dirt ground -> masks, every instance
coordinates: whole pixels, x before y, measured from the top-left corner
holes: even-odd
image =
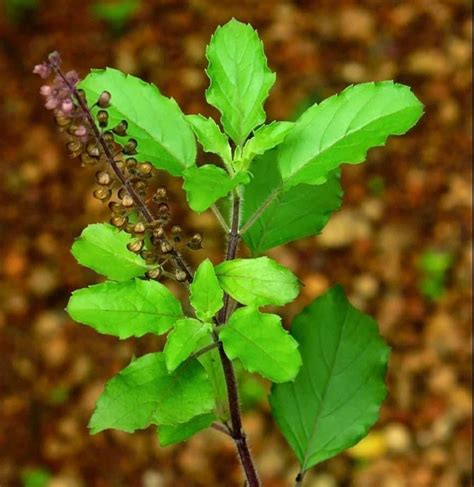
[[[160,341],[151,337],[120,342],[73,323],[64,310],[70,292],[98,280],[92,272],[77,266],[68,249],[87,223],[103,221],[106,210],[92,198],[93,174],[70,158],[39,95],[40,80],[30,72],[53,48],[61,51],[65,66],[85,75],[91,67],[113,66],[156,83],[165,94],[176,98],[185,113],[217,114],[205,104],[204,48],[213,30],[233,16],[252,23],[263,39],[270,65],[278,77],[267,106],[270,120],[292,117],[304,106],[330,95],[352,83],[389,78],[410,85],[426,106],[426,113],[417,127],[404,137],[390,139],[387,147],[371,150],[367,164],[344,168],[344,204],[321,236],[272,250],[271,255],[292,269],[306,284],[299,299],[284,310],[285,322],[334,282],[342,283],[354,304],[375,316],[392,350],[388,378],[389,395],[382,409],[380,421],[358,447],[318,466],[307,479],[306,487],[468,487],[471,474],[471,239],[471,2],[465,0],[361,0],[238,0],[143,0],[123,25],[114,27],[91,12],[92,0],[3,0],[0,10],[0,487],[95,487],[242,486],[243,482],[232,442],[216,431],[207,431],[178,446],[159,449],[153,429],[131,435],[112,431],[89,437],[86,424],[105,381],[131,360],[131,356],[158,349]],[[248,380],[242,400],[247,406],[245,424],[265,487],[291,487],[297,468],[294,457],[272,421],[264,391],[267,385]],[[190,232],[199,230],[205,235],[205,249],[188,257],[196,263],[208,255],[219,259],[224,239],[211,214],[196,216],[188,213],[179,181],[162,176],[172,191],[174,217]]]

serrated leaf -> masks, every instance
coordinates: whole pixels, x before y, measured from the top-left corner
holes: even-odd
[[[110,281],[85,288],[73,292],[68,304],[67,310],[72,319],[92,327],[100,333],[117,336],[121,339],[133,336],[140,337],[147,333],[160,334],[166,333],[178,319],[183,318],[183,312],[180,303],[166,287],[157,281],[134,280],[122,282],[114,282]]]
[[[181,423],[185,423],[194,417],[211,411],[213,406],[212,390],[204,369],[196,359],[188,361],[171,374],[166,370],[164,354],[160,353],[150,353],[135,360],[118,374],[108,381],[102,394],[97,401],[96,408],[89,424],[92,435],[106,429],[117,429],[127,432],[145,428],[151,424],[162,424],[173,425]]]
[[[222,115],[221,122],[226,132],[237,145],[242,145],[252,130],[266,121],[263,106],[269,92],[275,81],[275,74],[269,70],[261,41],[257,33],[251,26],[233,19],[226,24],[217,28],[207,48],[206,54],[209,64],[206,72],[211,82],[206,92],[206,98],[209,104],[218,109]]]
[[[127,244],[132,241],[132,237],[125,232],[120,231],[111,225],[107,224],[92,224],[87,226],[73,244],[71,251],[78,263],[93,270],[98,273],[107,277],[112,280],[123,281],[136,277],[143,276],[149,267],[141,257],[127,249]]]
[[[169,372],[173,371],[195,351],[196,346],[203,337],[210,334],[212,330],[212,326],[208,323],[203,323],[197,320],[190,318],[186,318],[176,321],[172,331],[168,336],[164,351],[166,361],[166,365]]]
[[[363,162],[369,148],[384,145],[388,136],[404,134],[417,123],[423,112],[423,106],[412,92],[409,87],[389,81],[381,81],[350,86],[342,92],[325,100],[320,105],[316,104],[303,113],[278,149],[278,161],[285,187],[291,187],[300,183],[320,184],[325,181],[329,173],[343,163],[353,164]]]
[[[140,161],[150,161],[156,168],[165,170],[175,176],[181,176],[184,169],[195,164],[196,154],[196,146],[193,133],[182,112],[174,99],[168,98],[161,94],[157,87],[131,75],[127,75],[115,69],[108,68],[104,70],[93,70],[78,86],[85,91],[89,105],[93,105],[104,90],[112,93],[111,105],[108,109],[109,117],[108,129],[125,119],[128,123],[127,136],[120,140],[127,140],[130,136],[138,142],[136,159]]]
[[[221,263],[215,269],[221,287],[233,298],[241,304],[257,307],[268,305],[284,305],[294,300],[299,293],[299,282],[295,275],[286,268],[268,257],[261,257],[253,259],[237,259]]]
[[[253,308],[245,307],[236,310],[231,316],[227,324],[220,330],[219,337],[222,342],[227,356],[232,360],[238,358],[246,370],[257,373],[274,382],[286,382],[295,378],[301,365],[301,357],[298,351],[298,344],[293,338],[282,326],[280,317],[273,314],[264,314]]]
[[[243,149],[242,160],[251,161],[256,155],[262,155],[266,152],[274,148],[283,142],[288,133],[295,124],[292,122],[279,122],[275,121],[269,124],[259,127],[254,133],[252,138],[247,141]]]
[[[223,291],[220,286],[211,261],[208,258],[201,263],[196,271],[193,281],[190,286],[190,302],[196,312],[197,317],[203,321],[210,321],[215,314],[223,307]]]
[[[213,153],[219,155],[225,163],[230,163],[232,159],[231,149],[229,143],[228,138],[220,129],[216,122],[211,118],[206,118],[199,114],[197,115],[187,115],[186,118],[190,124],[199,142],[202,146],[205,152]]]
[[[389,349],[380,337],[375,320],[356,309],[348,302],[341,287],[335,286],[318,298],[296,317],[291,328],[291,333],[299,344],[303,362],[300,372],[293,383],[274,385],[270,397],[273,416],[299,460],[302,472],[356,444],[365,435],[378,418],[380,406],[386,395],[384,381]]]
[[[333,211],[339,209],[342,199],[342,189],[340,183],[340,176],[338,170],[331,172],[327,178],[327,182],[321,185],[313,185],[301,184],[288,189],[284,188],[275,158],[275,152],[270,152],[254,161],[251,167],[253,177],[245,189],[242,214],[242,227],[258,212],[263,209],[262,213],[243,234],[243,239],[255,255],[279,245],[285,244],[292,241],[319,234],[327,223]]]
[[[163,425],[159,427],[159,440],[160,446],[164,447],[185,441],[190,438],[195,434],[211,426],[211,425],[215,419],[215,415],[211,413],[210,414],[200,415],[193,418],[188,422],[176,425]]]
[[[206,210],[219,199],[225,196],[233,189],[243,182],[247,180],[247,175],[243,173],[236,174],[233,178],[223,169],[217,166],[209,164],[198,167],[188,168],[184,173],[184,183],[183,187],[186,192],[187,200],[190,206],[194,211],[201,212]]]

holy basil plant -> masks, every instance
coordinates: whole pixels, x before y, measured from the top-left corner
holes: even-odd
[[[234,364],[273,383],[269,399],[272,413],[301,467],[295,485],[301,485],[306,470],[356,444],[376,422],[386,393],[384,382],[389,349],[380,336],[375,320],[352,307],[340,285],[333,286],[297,315],[287,332],[276,309],[296,299],[302,284],[290,270],[262,253],[275,247],[320,233],[343,199],[340,178],[341,164],[361,164],[370,148],[383,145],[390,135],[402,135],[415,125],[424,109],[409,87],[388,80],[354,85],[307,109],[296,121],[267,121],[264,105],[277,76],[268,67],[261,40],[253,27],[233,20],[216,30],[207,48],[209,86],[206,92],[206,101],[220,112],[220,123],[199,114],[184,115],[176,101],[163,95],[156,86],[111,68],[94,70],[82,81],[74,71],[63,72],[58,52],[33,70],[43,78],[55,77],[40,89],[62,132],[66,134],[68,150],[86,166],[97,168],[94,197],[109,204],[111,222],[89,225],[71,247],[77,261],[105,278],[100,283],[73,292],[66,309],[73,319],[102,333],[124,339],[148,334],[166,336],[163,349],[135,358],[107,383],[89,423],[92,434],[111,428],[129,432],[155,426],[162,447],[184,441],[205,428],[213,427],[234,439],[248,487],[261,485],[242,426]],[[181,178],[190,208],[197,212],[212,210],[228,236],[224,260],[218,264],[204,258],[195,270],[188,265],[185,252],[202,249],[202,234],[187,235],[172,221],[166,188],[159,184],[156,169]],[[168,279],[182,283],[188,298],[182,304],[165,284]],[[251,257],[237,257],[240,242],[247,244]],[[206,157],[197,163],[197,140]]]

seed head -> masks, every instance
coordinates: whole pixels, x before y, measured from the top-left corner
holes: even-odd
[[[107,91],[103,91],[100,95],[98,101],[97,99],[97,104],[99,107],[104,109],[109,107],[110,106],[111,94]]]

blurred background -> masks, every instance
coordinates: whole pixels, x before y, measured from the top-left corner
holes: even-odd
[[[344,0],[117,0],[1,0],[0,9],[0,487],[242,486],[243,482],[232,442],[215,431],[205,431],[182,445],[159,449],[153,428],[133,435],[112,431],[89,437],[86,424],[106,380],[128,363],[132,355],[155,350],[162,344],[156,337],[122,341],[99,335],[89,328],[73,324],[64,311],[70,292],[100,279],[90,271],[77,265],[68,250],[85,225],[108,218],[106,209],[92,197],[93,173],[70,159],[38,92],[41,80],[30,72],[54,48],[61,52],[65,69],[76,69],[84,77],[91,67],[113,66],[157,84],[164,94],[175,97],[185,113],[217,114],[205,102],[204,49],[214,29],[232,17],[252,23],[263,39],[270,67],[277,72],[277,82],[267,103],[269,119],[293,119],[306,107],[354,83],[388,78],[410,85],[427,108],[419,125],[406,136],[390,139],[386,147],[372,150],[365,165],[344,167],[344,204],[320,236],[273,250],[270,255],[291,268],[305,284],[299,299],[283,311],[286,325],[299,310],[335,282],[342,283],[354,305],[375,316],[392,352],[387,380],[389,391],[379,421],[364,441],[346,453],[319,465],[307,478],[306,487],[462,487],[471,485],[471,337],[470,333],[471,297],[471,2],[463,0],[358,1]],[[250,376],[241,376],[245,426],[266,487],[292,487],[298,465],[272,421],[266,399],[268,385]],[[202,231],[206,248],[187,257],[195,263],[207,256],[219,260],[225,243],[212,214],[195,215],[188,213],[179,181],[159,175],[170,189],[174,218],[189,232]]]

